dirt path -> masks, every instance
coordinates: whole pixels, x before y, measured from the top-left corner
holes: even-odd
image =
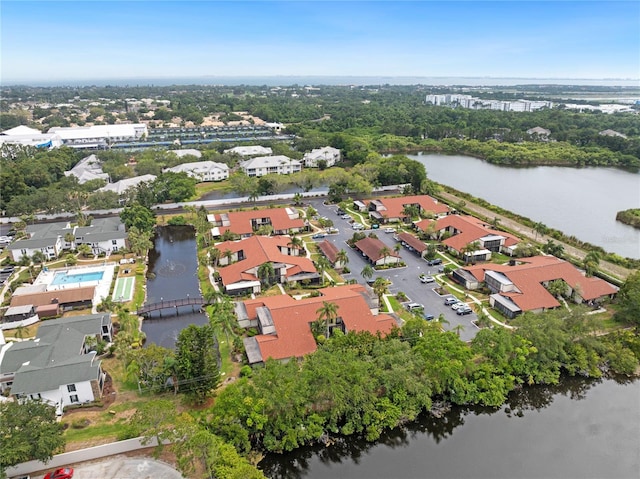
[[[531,240],[538,243],[543,244],[550,240],[563,246],[565,253],[569,256],[581,260],[585,257],[586,252],[546,235],[537,235],[529,228],[511,219],[480,206],[467,200],[445,192],[441,192],[440,196],[452,205],[461,201],[466,203],[465,209],[471,212],[489,219],[497,218],[502,226],[520,236]],[[606,261],[600,261],[599,268],[603,273],[625,280],[633,271],[623,267]]]

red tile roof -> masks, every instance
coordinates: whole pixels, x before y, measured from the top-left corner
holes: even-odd
[[[510,298],[523,311],[533,310],[543,308],[551,308],[559,306],[558,301],[541,284],[562,278],[572,289],[577,290],[582,298],[587,301],[596,299],[616,293],[618,289],[601,279],[593,277],[587,277],[571,264],[563,260],[550,256],[537,256],[529,258],[523,258],[519,260],[522,264],[511,266],[507,264],[500,265],[488,264],[464,268],[481,281],[484,281],[484,272],[489,271],[494,271],[502,273],[516,286],[519,292],[499,293]]]
[[[216,248],[220,251],[222,257],[227,249],[233,253],[243,251],[245,259],[226,266],[219,267],[218,271],[225,286],[242,281],[254,281],[258,280],[256,275],[258,266],[268,262],[287,265],[286,277],[301,273],[313,273],[317,272],[313,262],[305,256],[292,256],[281,252],[279,248],[287,248],[291,240],[290,236],[277,236],[273,237],[261,236],[253,236],[239,241],[229,241],[216,244]]]
[[[347,331],[368,331],[375,334],[379,332],[386,336],[397,324],[393,317],[386,314],[373,315],[363,295],[367,293],[363,285],[343,285],[338,287],[320,289],[321,296],[305,298],[301,300],[296,300],[287,295],[282,295],[243,301],[250,319],[256,319],[256,308],[266,306],[270,311],[276,331],[276,335],[259,335],[255,337],[257,341],[263,358],[284,359],[294,357],[301,357],[315,351],[317,347],[310,328],[310,323],[318,319],[318,311],[325,300],[337,304],[338,308],[338,314],[345,324]]]
[[[363,252],[370,260],[375,262],[383,258],[381,251],[385,247],[389,250],[388,257],[400,257],[395,251],[387,246],[383,242],[378,239],[374,238],[367,237],[355,243],[356,248]]]
[[[428,228],[432,221],[436,221],[436,231],[440,231],[448,227],[454,228],[460,232],[441,242],[447,246],[459,252],[468,244],[478,240],[483,237],[490,235],[505,236],[504,246],[512,246],[520,242],[518,238],[508,233],[493,229],[484,222],[472,216],[456,215],[448,215],[448,216],[433,220],[426,219],[416,223],[416,227],[424,231]]]
[[[331,263],[335,263],[337,258],[338,250],[337,246],[328,240],[325,240],[319,243],[318,242],[318,247],[324,255]]]
[[[406,205],[418,205],[423,212],[431,212],[435,214],[444,214],[450,211],[448,207],[444,204],[439,202],[431,197],[426,195],[409,196],[377,199],[372,201],[381,203],[384,209],[377,210],[385,219],[405,218],[403,210]]]
[[[402,232],[397,235],[398,239],[407,243],[417,251],[421,253],[427,249],[427,245],[416,237],[406,232]]]
[[[291,208],[272,208],[268,209],[232,212],[221,214],[214,214],[214,223],[218,225],[218,230],[221,235],[228,230],[236,234],[245,236],[253,233],[253,229],[252,220],[258,219],[269,218],[275,232],[287,232],[292,229],[303,229],[305,225],[303,220],[299,218],[291,219],[289,214],[296,212]]]

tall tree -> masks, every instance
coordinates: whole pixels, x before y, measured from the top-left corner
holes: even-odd
[[[380,308],[382,305],[382,299],[384,295],[388,293],[389,282],[386,278],[378,277],[374,282],[372,287],[374,292],[378,298],[378,304]]]
[[[535,239],[537,240],[538,235],[544,236],[548,231],[548,229],[546,225],[541,222],[536,222],[538,223],[535,223],[532,229],[535,234]]]
[[[266,289],[270,288],[275,282],[275,270],[273,264],[270,262],[265,262],[259,266],[257,271],[257,275],[263,287]]]
[[[343,249],[341,249],[336,255],[336,261],[339,262],[343,269],[349,262],[349,258],[347,252]]]
[[[601,255],[598,251],[592,250],[587,253],[583,259],[583,263],[587,276],[592,276],[598,269],[599,264],[601,259]]]
[[[327,301],[323,301],[322,305],[316,312],[318,315],[318,322],[323,325],[326,332],[326,336],[328,339],[330,332],[330,326],[335,324],[338,317],[338,305],[335,303]]]
[[[4,477],[7,468],[26,461],[33,460],[48,462],[54,454],[64,448],[65,442],[63,435],[63,424],[56,421],[56,408],[40,401],[28,401],[22,402],[12,401],[0,402],[0,436],[2,444],[0,448],[0,477]]]
[[[137,256],[143,256],[153,247],[153,243],[151,239],[152,235],[153,235],[152,231],[144,230],[140,230],[137,226],[132,226],[128,231],[128,240],[130,247],[131,251]]]
[[[617,320],[635,324],[636,328],[640,328],[640,270],[628,276],[618,293],[616,299],[617,309],[614,318]]]
[[[369,264],[366,264],[364,268],[363,268],[361,272],[361,276],[367,280],[371,279],[373,277],[375,269]]]
[[[202,403],[211,395],[219,383],[220,379],[218,346],[213,329],[210,325],[199,326],[191,325],[181,331],[176,342],[176,356],[181,392],[186,393],[190,400],[196,403]]]

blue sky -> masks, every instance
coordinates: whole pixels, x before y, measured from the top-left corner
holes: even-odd
[[[548,78],[640,78],[640,2],[590,1],[495,2],[429,1],[325,1],[253,2],[238,0],[232,2],[216,1],[52,1],[38,2],[1,0],[1,84],[92,79],[218,76],[326,75],[333,76],[450,76]]]

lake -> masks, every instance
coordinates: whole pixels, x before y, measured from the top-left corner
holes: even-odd
[[[390,432],[375,443],[367,443],[358,439],[345,438],[328,447],[306,447],[284,455],[268,455],[259,465],[271,479],[365,478],[370,479],[465,479],[518,479],[587,478],[628,479],[637,478],[640,470],[640,381],[619,382],[609,379],[601,381],[566,378],[557,386],[524,388],[511,394],[507,404],[499,409],[477,408],[454,408],[440,419],[425,415],[416,422]]]
[[[631,208],[640,208],[640,174],[619,169],[598,167],[578,168],[545,166],[518,168],[493,165],[485,161],[466,156],[454,155],[421,154],[408,156],[425,164],[429,179],[467,193],[551,227],[625,257],[640,258],[640,230],[616,221],[615,216],[618,211]]]
[[[154,247],[149,253],[149,276],[147,280],[147,294],[146,303],[155,303],[164,300],[182,299],[188,296],[196,297],[201,296],[197,273],[197,251],[194,228],[182,226],[165,226],[156,228],[156,234],[154,238]],[[179,332],[190,324],[203,325],[208,322],[207,316],[199,312],[198,307],[185,306],[177,309],[168,309],[151,313],[148,318],[143,320],[142,331],[147,335],[146,344],[155,344],[169,348],[174,348]]]

